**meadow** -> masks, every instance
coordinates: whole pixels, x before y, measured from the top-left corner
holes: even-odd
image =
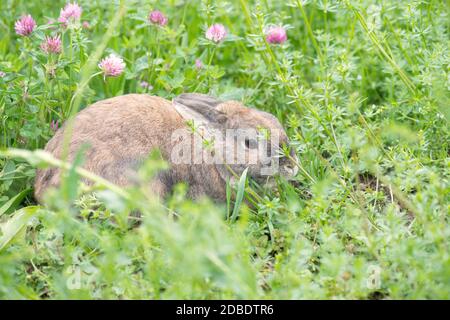
[[[410,1],[340,0],[182,1],[106,0],[50,1],[0,0],[0,299],[450,299],[449,157],[450,78],[448,1],[434,0]],[[94,102],[127,93],[145,93],[170,99],[184,92],[208,93],[225,100],[233,99],[275,115],[285,127],[299,160],[297,177],[289,182],[279,178],[273,190],[260,189],[243,176],[234,197],[222,204],[206,198],[195,201],[186,198],[188,185],[180,184],[162,204],[142,188],[125,189],[107,183],[74,165],[50,157],[40,151],[58,128],[80,110]],[[38,205],[32,194],[36,168],[51,166],[66,168],[61,187],[47,194],[45,205]],[[143,182],[167,165],[151,154],[140,172]],[[89,187],[79,182],[82,177],[97,183]],[[214,24],[221,24],[217,34],[207,33]]]

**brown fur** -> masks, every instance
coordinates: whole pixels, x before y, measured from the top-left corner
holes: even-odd
[[[90,146],[85,153],[83,167],[88,170],[103,177],[120,186],[126,186],[135,183],[135,176],[136,170],[140,163],[149,156],[152,149],[159,148],[164,159],[170,162],[170,155],[173,145],[171,135],[174,130],[186,127],[186,120],[179,114],[170,101],[154,96],[135,94],[130,94],[97,102],[78,113],[74,119],[72,135],[70,140],[67,160],[71,162],[81,147],[86,144]],[[189,195],[192,199],[203,195],[207,195],[217,200],[225,200],[225,183],[223,177],[215,165],[196,164],[190,165],[179,165],[171,164],[170,169],[162,172],[149,184],[153,192],[162,197],[170,191],[173,185],[179,182],[186,182],[189,186]],[[215,112],[219,112],[222,116],[226,115],[226,121],[224,125],[228,128],[263,126],[283,130],[277,119],[273,116],[257,110],[247,108],[237,102],[232,101],[223,103],[215,102],[214,109],[210,108],[208,116],[212,117]],[[46,189],[59,186],[60,180],[60,170],[55,168],[37,170],[35,185],[35,197],[40,203]],[[57,131],[55,135],[47,144],[44,149],[58,158],[62,158],[65,126]],[[287,138],[283,131],[283,138],[287,143]],[[208,101],[209,106],[213,104]]]

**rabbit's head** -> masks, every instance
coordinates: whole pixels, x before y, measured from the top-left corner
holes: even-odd
[[[248,175],[260,183],[268,182],[270,177],[278,174],[288,179],[293,178],[297,172],[297,158],[295,152],[289,145],[289,141],[285,131],[276,117],[269,113],[246,107],[242,103],[235,101],[221,101],[215,98],[201,94],[182,94],[173,100],[175,107],[185,120],[191,120],[198,133],[204,141],[200,142],[202,146],[209,145],[209,149],[205,152],[209,156],[205,160],[215,165],[221,176],[225,180],[241,174],[248,167]]]

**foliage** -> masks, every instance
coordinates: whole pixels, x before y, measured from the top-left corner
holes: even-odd
[[[158,1],[78,1],[83,10],[81,23],[66,27],[46,21],[57,18],[65,2],[1,0],[0,19],[0,145],[2,149],[0,160],[0,299],[46,298],[161,299],[173,298],[396,299],[450,298],[450,271],[448,209],[449,138],[448,133],[450,75],[448,13],[445,1],[374,1],[299,0],[229,1]],[[258,195],[254,204],[238,203],[216,204],[206,198],[195,203],[185,198],[187,185],[178,185],[168,200],[162,204],[142,187],[125,190],[106,183],[99,178],[36,151],[51,138],[55,124],[61,124],[81,108],[101,99],[131,92],[148,93],[170,99],[183,92],[207,92],[225,99],[238,99],[254,107],[273,113],[284,125],[299,158],[299,173],[294,182],[279,180],[274,191],[262,191],[241,179],[239,193]],[[64,166],[66,173],[62,188],[49,193],[45,207],[36,205],[31,191],[36,166]],[[96,64],[111,53],[121,56],[127,66],[119,77],[102,78]],[[14,23],[24,13],[33,15],[38,26],[28,38],[14,34]],[[289,40],[280,44],[269,44],[263,34],[270,25],[284,26]],[[47,54],[39,48],[46,35],[62,35],[62,54]],[[205,30],[214,23],[223,23],[229,35],[218,45],[205,39]],[[164,164],[153,154],[139,173],[143,182],[155,174]],[[146,18],[152,9],[158,9],[169,19],[166,26],[151,25]],[[92,189],[78,183],[81,176],[99,183]]]

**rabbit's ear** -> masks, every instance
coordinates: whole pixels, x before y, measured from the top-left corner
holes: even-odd
[[[182,116],[184,118],[188,120],[194,120],[194,122],[205,124],[220,124],[226,121],[226,114],[220,111],[216,108],[222,101],[210,96],[202,94],[192,93],[186,93],[179,96],[173,99],[173,102],[176,109]]]

